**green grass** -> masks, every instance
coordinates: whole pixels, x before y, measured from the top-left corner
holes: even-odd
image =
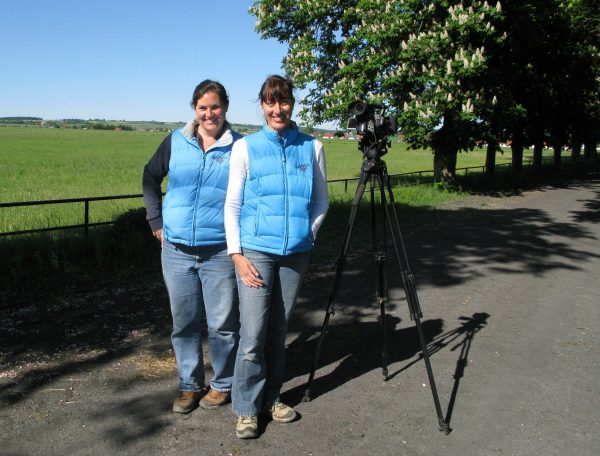
[[[0,127],[0,202],[8,202],[76,198],[83,197],[134,194],[141,194],[141,178],[143,167],[164,136],[163,132],[78,130],[57,129]],[[4,208],[0,210],[0,232],[83,223],[83,203],[17,208]],[[142,200],[128,200],[91,203],[90,221],[112,220],[128,209],[141,206]]]
[[[357,177],[360,173],[361,165],[363,158],[362,153],[358,149],[356,141],[336,140],[323,140],[328,170],[328,179],[340,179],[352,177]],[[433,155],[431,150],[409,150],[407,144],[398,142],[393,142],[387,153],[381,157],[386,162],[389,175],[419,171],[431,171],[433,167]],[[485,149],[476,149],[467,153],[459,153],[457,160],[457,168],[475,166],[481,166],[485,164]],[[510,152],[497,155],[497,163],[510,163]]]
[[[141,179],[143,167],[167,133],[163,132],[141,131],[106,131],[96,130],[7,127],[0,127],[0,203],[131,194],[141,194]],[[83,202],[57,205],[0,209],[0,232],[4,232],[83,223]],[[363,158],[354,141],[336,140],[324,140],[329,180],[357,177],[360,173]],[[384,157],[390,175],[433,169],[432,151],[409,150],[405,144],[395,142]],[[113,220],[129,209],[142,207],[142,199],[92,202],[90,206],[90,222]],[[434,190],[428,185],[417,188],[399,190],[398,200],[428,205],[444,200],[448,195]],[[329,188],[332,199],[346,200],[352,197],[356,186],[356,180],[345,183],[332,183]],[[481,166],[485,160],[484,149],[458,155],[458,167]],[[511,154],[498,155],[498,163],[509,161]]]
[[[429,177],[426,185],[395,188],[395,192],[399,201],[405,201],[412,205],[434,205],[458,196],[443,192],[437,191],[430,183],[433,172],[433,155],[431,151],[421,150],[410,150],[406,143],[394,142],[386,154],[380,157],[386,162],[388,173],[392,178],[392,184],[396,185],[394,175],[422,171],[425,178]],[[360,175],[363,159],[362,152],[358,150],[357,143],[352,141],[336,140],[324,140],[324,145],[326,156],[329,180],[355,178]],[[357,184],[356,180],[329,183],[329,193],[332,200],[346,200],[352,197]],[[476,149],[468,153],[459,153],[457,160],[457,168],[463,168],[477,166],[483,166],[485,162],[485,149]],[[510,152],[497,155],[497,164],[510,163]],[[416,176],[412,179],[406,177],[401,179],[401,183],[420,181]],[[464,170],[458,174],[464,174]]]
[[[142,168],[165,135],[163,132],[80,130],[0,127],[0,171],[3,177],[0,183],[0,201],[5,202],[123,194],[140,193]]]
[[[164,136],[163,132],[77,130],[0,127],[0,202],[71,198],[141,193],[141,178],[143,167]],[[91,221],[115,220],[116,224],[92,229],[86,239],[80,229],[25,236],[0,237],[0,289],[8,292],[6,302],[34,296],[36,292],[60,293],[60,289],[76,285],[87,289],[97,283],[112,282],[114,274],[120,274],[128,280],[137,274],[146,278],[149,273],[160,277],[159,249],[144,218],[145,213],[141,199],[91,203]],[[0,232],[83,223],[83,204],[70,204],[0,209]],[[330,211],[321,230],[314,254],[315,261],[329,261],[339,253],[341,238],[347,223],[350,206],[356,187],[356,180],[342,183],[330,184],[331,200]],[[432,207],[465,194],[458,191],[448,191],[439,185],[400,185],[394,188],[394,198],[400,209],[401,224],[409,221],[413,215],[426,213]],[[329,179],[347,178],[359,175],[363,156],[357,149],[355,142],[325,141]],[[432,154],[427,151],[411,151],[396,142],[384,157],[390,174],[432,169]],[[352,243],[359,248],[369,248],[369,197],[367,189],[360,208]],[[458,156],[458,167],[483,165],[486,152],[478,150]],[[509,158],[510,152],[498,157],[499,163]]]

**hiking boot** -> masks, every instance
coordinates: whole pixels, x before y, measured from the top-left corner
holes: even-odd
[[[199,391],[181,391],[179,395],[175,400],[173,404],[173,412],[185,414],[189,413],[197,407],[199,399],[207,392],[203,389]]]
[[[293,421],[297,416],[297,414],[293,408],[281,402],[276,402],[269,408],[268,408],[267,412],[270,413],[273,420],[280,423],[288,423]]]
[[[238,416],[236,427],[236,436],[241,439],[250,439],[258,437],[258,433],[257,416]]]
[[[209,392],[200,400],[199,405],[204,409],[209,410],[217,408],[224,405],[229,402],[230,396],[230,392],[221,392],[211,388]]]

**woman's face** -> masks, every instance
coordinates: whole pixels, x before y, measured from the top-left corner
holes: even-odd
[[[207,92],[200,98],[198,100],[195,107],[195,111],[200,128],[209,135],[219,135],[226,120],[226,114],[227,110],[215,92]]]
[[[293,102],[272,100],[262,102],[262,107],[267,125],[273,130],[279,132],[290,126],[293,107]]]

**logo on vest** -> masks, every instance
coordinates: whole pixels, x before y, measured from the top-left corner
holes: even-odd
[[[214,160],[215,161],[220,164],[221,164],[225,161],[225,157],[215,157]]]
[[[298,164],[297,166],[296,164],[296,169],[304,173],[308,170],[308,164]]]

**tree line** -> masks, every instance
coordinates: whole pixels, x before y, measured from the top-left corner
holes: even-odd
[[[502,142],[511,145],[513,170],[521,170],[524,148],[533,146],[535,167],[541,165],[543,147],[553,147],[555,163],[560,163],[562,150],[568,145],[574,158],[595,158],[600,122],[600,0],[504,0],[498,1],[408,0],[259,0],[249,10],[257,18],[256,29],[262,38],[274,38],[289,47],[283,61],[286,72],[307,95],[301,102],[301,118],[309,122],[345,121],[348,117],[348,105],[356,99],[382,105],[390,116],[397,117],[399,128],[411,147],[433,150],[435,180],[452,182],[455,174],[457,153],[485,144],[487,148],[486,170],[494,173],[496,155]]]
[[[0,117],[0,124],[28,124],[41,121],[44,119],[38,117],[20,116],[14,116],[12,117]]]

